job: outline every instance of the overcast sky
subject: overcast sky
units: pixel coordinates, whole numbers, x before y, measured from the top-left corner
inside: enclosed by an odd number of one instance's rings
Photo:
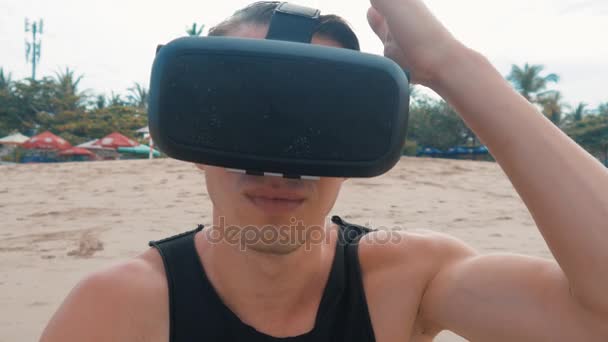
[[[0,0],[0,66],[12,73],[14,80],[31,75],[31,67],[26,64],[24,41],[32,37],[24,33],[24,18],[44,18],[44,33],[42,37],[42,53],[38,75],[50,75],[67,66],[84,75],[81,85],[93,94],[114,92],[123,93],[136,81],[147,86],[156,45],[183,35],[187,25],[195,22],[213,25],[252,0],[182,0],[164,1],[142,0]],[[601,102],[608,102],[608,0],[427,0],[428,6],[461,41],[486,55],[502,74],[507,74],[512,63],[520,65],[526,62],[545,65],[547,71],[559,74],[562,79],[557,88],[562,91],[569,103],[587,102],[594,108]],[[295,2],[303,5],[318,6],[326,14],[333,13],[345,17],[353,26],[360,39],[363,51],[381,54],[382,47],[367,24],[365,16],[370,1],[360,0],[300,0]]]

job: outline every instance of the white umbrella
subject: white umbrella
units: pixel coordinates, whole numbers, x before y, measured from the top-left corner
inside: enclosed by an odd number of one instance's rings
[[[76,147],[88,149],[104,149],[100,146],[96,145],[94,145],[98,140],[99,139],[95,139],[90,141],[89,141],[76,146]]]
[[[5,137],[0,139],[0,144],[13,145],[20,145],[26,141],[30,139],[30,138],[20,133],[16,133]]]

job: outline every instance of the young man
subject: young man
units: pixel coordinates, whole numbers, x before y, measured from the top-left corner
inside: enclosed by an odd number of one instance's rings
[[[512,89],[484,57],[455,40],[419,0],[372,0],[368,21],[385,45],[385,54],[412,72],[413,81],[432,88],[450,103],[489,148],[531,212],[558,263],[517,255],[481,256],[461,242],[441,234],[419,235],[404,233],[390,243],[378,243],[381,232],[366,232],[335,217],[329,225],[324,223],[344,179],[294,180],[233,174],[221,168],[201,165],[213,207],[213,226],[158,243],[138,258],[87,277],[75,288],[51,320],[41,339],[45,342],[98,341],[429,341],[446,328],[474,341],[608,341],[608,173],[602,165],[560,131]],[[269,22],[247,15],[247,9],[216,28],[215,34],[264,39]],[[358,49],[347,29],[319,31],[312,43]],[[256,234],[280,232],[295,221],[305,229],[302,236],[287,232],[290,241],[254,238]],[[244,245],[239,237],[245,231],[244,227],[254,235]],[[314,232],[323,234],[323,243],[309,243]],[[273,8],[271,3],[253,5],[248,11]],[[360,243],[344,243],[353,231]],[[337,17],[328,26],[336,25]]]

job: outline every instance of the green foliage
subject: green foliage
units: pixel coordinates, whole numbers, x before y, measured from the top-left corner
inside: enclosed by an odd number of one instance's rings
[[[402,150],[402,155],[411,156],[416,156],[418,148],[418,145],[416,141],[410,140],[406,140]]]
[[[604,103],[603,103],[598,106],[597,113],[599,115],[603,115],[608,116],[608,102]]]
[[[590,112],[587,109],[588,104],[580,102],[577,106],[576,106],[574,110],[567,115],[565,119],[566,124],[569,123],[578,122],[582,121],[584,116]]]
[[[133,136],[133,132],[138,129],[147,124],[147,117],[142,111],[136,108],[127,106],[112,106],[104,108],[87,111],[82,110],[76,111],[64,111],[56,115],[50,115],[46,113],[40,113],[38,117],[41,130],[50,130],[54,132],[60,132],[61,136],[75,145],[94,139],[99,138],[114,132],[118,132],[128,136]]]
[[[186,30],[186,34],[187,32],[188,36],[192,36],[196,37],[201,35],[204,29],[205,25],[201,25],[200,28],[197,28],[197,23],[193,23],[191,27],[188,27]]]
[[[71,111],[77,110],[83,103],[87,96],[78,91],[78,86],[83,76],[76,76],[73,70],[66,68],[64,72],[57,72],[55,75],[55,86],[58,111],[68,110]]]
[[[603,114],[601,115],[588,115],[581,120],[570,124],[564,128],[564,131],[575,141],[589,152],[601,158],[604,164],[608,167],[608,115]]]
[[[5,91],[10,91],[10,90],[12,83],[11,75],[10,73],[5,75],[4,70],[3,68],[0,68],[0,91],[7,90]]]
[[[143,110],[147,110],[148,98],[148,91],[145,87],[140,84],[136,82],[133,87],[128,89],[129,93],[127,97],[129,104]]]
[[[37,126],[36,117],[39,112],[55,113],[58,109],[58,100],[53,80],[47,77],[40,80],[36,80],[28,79],[14,82],[10,91],[3,94],[0,100],[0,115],[2,123],[8,130],[18,130],[24,133],[30,133],[34,132]]]
[[[563,123],[564,115],[564,109],[569,106],[563,101],[563,97],[560,91],[551,91],[550,92],[546,92],[537,96],[537,103],[542,106],[542,113],[548,118],[556,125],[559,126]]]
[[[106,105],[107,101],[105,96],[103,95],[97,95],[95,98],[94,103],[93,101],[94,108],[98,109],[102,109],[106,107]]]
[[[7,135],[14,131],[19,131],[28,135],[32,135],[48,130],[55,132],[75,145],[87,141],[101,137],[116,131],[133,138],[135,130],[147,125],[146,105],[147,99],[147,90],[142,86],[136,83],[134,87],[129,89],[130,93],[126,101],[118,94],[112,93],[110,99],[101,94],[91,99],[77,88],[83,76],[77,76],[75,72],[68,68],[61,72],[56,73],[55,77],[45,77],[39,80],[27,79],[13,82],[0,67],[0,135]]]
[[[454,146],[466,144],[468,139],[472,134],[458,114],[444,101],[438,101],[425,96],[417,96],[411,105],[408,135],[408,140],[416,142],[419,147],[432,147],[444,150]]]

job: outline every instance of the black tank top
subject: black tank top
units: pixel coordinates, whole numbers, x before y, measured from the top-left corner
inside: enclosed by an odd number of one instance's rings
[[[357,251],[358,240],[371,229],[346,222],[338,216],[333,216],[332,221],[340,226],[335,255],[330,273],[317,314],[314,328],[309,332],[295,337],[277,338],[261,333],[241,321],[222,301],[206,276],[195,248],[194,235],[204,227],[200,226],[195,230],[162,240],[150,242],[150,246],[157,248],[163,260],[169,290],[170,342],[235,342],[239,341],[256,342],[343,342],[371,342],[375,340],[365,297]]]

